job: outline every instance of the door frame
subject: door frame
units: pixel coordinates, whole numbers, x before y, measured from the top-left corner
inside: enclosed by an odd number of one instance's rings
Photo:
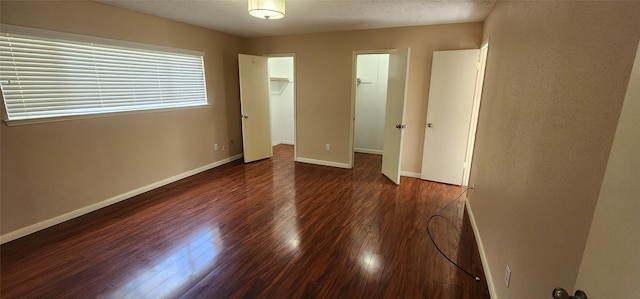
[[[293,57],[293,85],[294,91],[293,89],[294,120],[293,124],[294,136],[294,161],[297,161],[298,157],[297,142],[297,82],[296,73],[297,75],[296,68],[296,53],[272,53],[268,54],[264,54],[267,58],[286,57]]]
[[[467,148],[465,158],[465,166],[463,172],[463,177],[462,186],[468,187],[471,171],[478,123],[484,84],[484,77],[485,77],[489,46],[490,38],[484,41],[480,48],[478,64],[478,69],[471,116],[470,124],[467,141]]]
[[[398,50],[396,49],[381,49],[379,50],[356,50],[352,52],[352,74],[351,95],[350,130],[349,147],[350,153],[349,159],[348,168],[353,168],[354,163],[355,151],[355,113],[356,101],[357,79],[357,55],[376,54],[389,54]],[[386,118],[386,112],[385,115]]]

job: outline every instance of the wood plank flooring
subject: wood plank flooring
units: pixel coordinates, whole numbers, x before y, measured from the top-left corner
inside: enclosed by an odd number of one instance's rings
[[[440,256],[426,234],[425,225],[428,217],[462,192],[460,187],[403,177],[401,186],[395,186],[380,174],[381,156],[356,153],[355,169],[347,170],[293,162],[293,147],[284,145],[274,147],[274,158],[247,164],[237,161],[199,174],[3,245],[0,249],[1,286],[0,297],[9,298],[490,298],[472,230],[462,201],[457,202],[431,223],[434,237],[443,250],[463,267],[483,279],[478,283],[457,269]]]

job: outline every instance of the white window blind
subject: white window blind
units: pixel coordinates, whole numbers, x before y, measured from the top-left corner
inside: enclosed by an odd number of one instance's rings
[[[207,105],[205,81],[202,56],[112,46],[7,33],[0,33],[0,82],[9,121],[29,119],[167,108]]]

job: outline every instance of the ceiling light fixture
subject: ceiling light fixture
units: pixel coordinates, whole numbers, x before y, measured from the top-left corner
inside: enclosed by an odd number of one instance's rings
[[[249,14],[255,17],[263,19],[282,19],[285,15],[285,0],[248,0],[248,8]]]

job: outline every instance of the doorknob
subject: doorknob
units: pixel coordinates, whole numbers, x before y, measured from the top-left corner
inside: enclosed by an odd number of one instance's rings
[[[245,118],[246,119],[250,117],[246,114],[242,114],[242,116],[241,114],[242,118]]]
[[[552,295],[554,299],[587,299],[587,297],[586,293],[580,290],[577,290],[573,296],[570,296],[567,292],[567,291],[562,288],[555,288],[553,291]]]
[[[432,123],[428,123],[427,126],[428,127],[430,128],[434,126],[433,125]]]
[[[395,127],[395,128],[400,129],[404,129],[406,128],[406,124],[397,124]]]

